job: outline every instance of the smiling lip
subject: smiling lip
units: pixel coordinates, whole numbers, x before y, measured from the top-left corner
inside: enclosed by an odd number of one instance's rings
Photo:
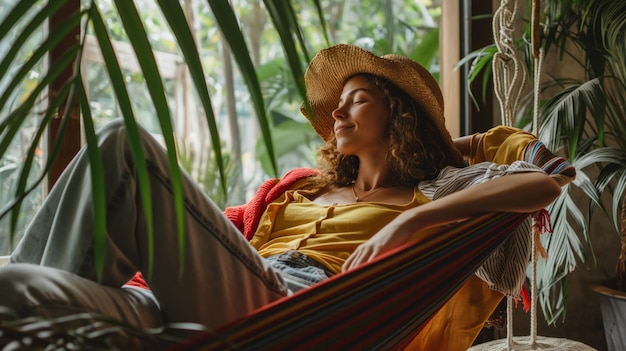
[[[347,129],[354,128],[351,126],[340,126],[336,128],[335,129],[335,134],[339,134],[341,132]]]

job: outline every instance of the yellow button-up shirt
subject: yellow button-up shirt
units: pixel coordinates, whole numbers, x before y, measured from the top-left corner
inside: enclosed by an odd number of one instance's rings
[[[360,202],[351,204],[327,205],[320,205],[307,198],[315,194],[318,190],[289,190],[275,201],[270,204],[262,216],[257,230],[250,243],[262,256],[266,257],[282,253],[288,250],[296,250],[321,263],[334,273],[339,273],[344,262],[356,248],[367,240],[388,223],[405,210],[430,201],[415,186],[413,199],[407,204],[399,205],[375,202]]]

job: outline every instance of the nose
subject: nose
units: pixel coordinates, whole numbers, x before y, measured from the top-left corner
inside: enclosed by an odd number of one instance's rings
[[[334,119],[337,120],[344,119],[346,116],[345,112],[342,107],[342,105],[340,105],[334,110],[333,110],[331,114]]]

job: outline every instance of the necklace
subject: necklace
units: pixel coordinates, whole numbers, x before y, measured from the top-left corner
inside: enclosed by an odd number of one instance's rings
[[[368,197],[374,194],[380,190],[384,188],[382,187],[380,187],[370,191],[371,192],[367,193],[361,197],[358,196],[355,189],[355,184],[353,183],[351,188],[354,196],[355,202],[359,202]]]

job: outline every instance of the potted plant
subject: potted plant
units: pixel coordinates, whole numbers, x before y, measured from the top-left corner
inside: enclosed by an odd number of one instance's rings
[[[592,199],[589,214],[590,219],[597,204],[611,218],[616,232],[620,234],[621,250],[617,262],[615,279],[595,287],[600,296],[606,338],[609,350],[623,350],[626,346],[626,206],[626,137],[626,60],[626,3],[622,1],[600,0],[580,0],[574,10],[569,12],[570,27],[562,27],[560,34],[555,29],[553,38],[563,40],[545,41],[549,44],[556,44],[560,50],[582,53],[582,58],[574,61],[580,64],[585,74],[584,80],[579,82],[570,81],[565,83],[560,91],[546,102],[540,118],[542,122],[540,133],[547,145],[555,147],[563,146],[576,165],[598,172],[592,188],[583,188],[584,192]],[[599,195],[606,192],[613,196],[608,210],[600,200]]]
[[[561,75],[545,69],[541,86],[543,99],[539,117],[538,136],[549,149],[562,155],[577,169],[577,180],[564,188],[561,196],[548,208],[553,222],[554,234],[542,237],[542,243],[548,252],[548,259],[538,261],[537,282],[540,293],[539,301],[548,324],[554,324],[558,318],[565,316],[567,297],[567,275],[575,270],[579,262],[586,263],[587,259],[584,253],[584,242],[593,250],[592,243],[595,233],[590,233],[589,224],[595,209],[611,218],[616,232],[621,234],[621,252],[613,287],[626,290],[626,211],[625,207],[626,175],[626,46],[626,2],[610,0],[565,0],[545,2],[542,11],[541,47],[553,63],[556,57],[561,64],[567,62],[567,69]],[[462,63],[473,60],[472,78],[477,79],[482,69],[489,68],[494,50],[488,47],[467,56]],[[531,129],[531,108],[521,108],[516,126]],[[518,47],[525,55],[529,73],[533,71],[530,48],[526,40],[520,40]],[[605,329],[608,334],[612,330],[626,331],[626,325],[614,327],[611,321],[605,321]],[[612,301],[610,307],[602,307],[624,321],[626,312],[616,313]],[[601,201],[603,193],[612,195],[612,204],[606,204]],[[578,201],[576,197],[581,191],[590,202]],[[599,289],[604,294],[613,294],[613,290],[605,286]],[[625,349],[626,337],[621,337],[621,344],[617,349]],[[615,338],[607,336],[610,348]],[[575,78],[578,72],[582,72],[583,78]],[[533,102],[528,98],[525,107]],[[583,234],[581,238],[577,233],[580,229]],[[626,304],[626,297],[621,300]]]
[[[603,113],[595,118],[597,144],[586,156],[589,160],[593,160],[599,167],[600,172],[595,184],[599,193],[607,192],[612,195],[610,210],[614,228],[620,235],[620,251],[616,266],[615,278],[598,285],[593,289],[599,293],[605,334],[609,351],[626,349],[626,180],[626,111],[626,40],[626,2],[602,0],[590,6],[589,21],[593,28],[593,35],[600,39],[596,48],[598,69],[598,77],[597,91],[590,92],[601,97],[598,102],[604,102]]]

